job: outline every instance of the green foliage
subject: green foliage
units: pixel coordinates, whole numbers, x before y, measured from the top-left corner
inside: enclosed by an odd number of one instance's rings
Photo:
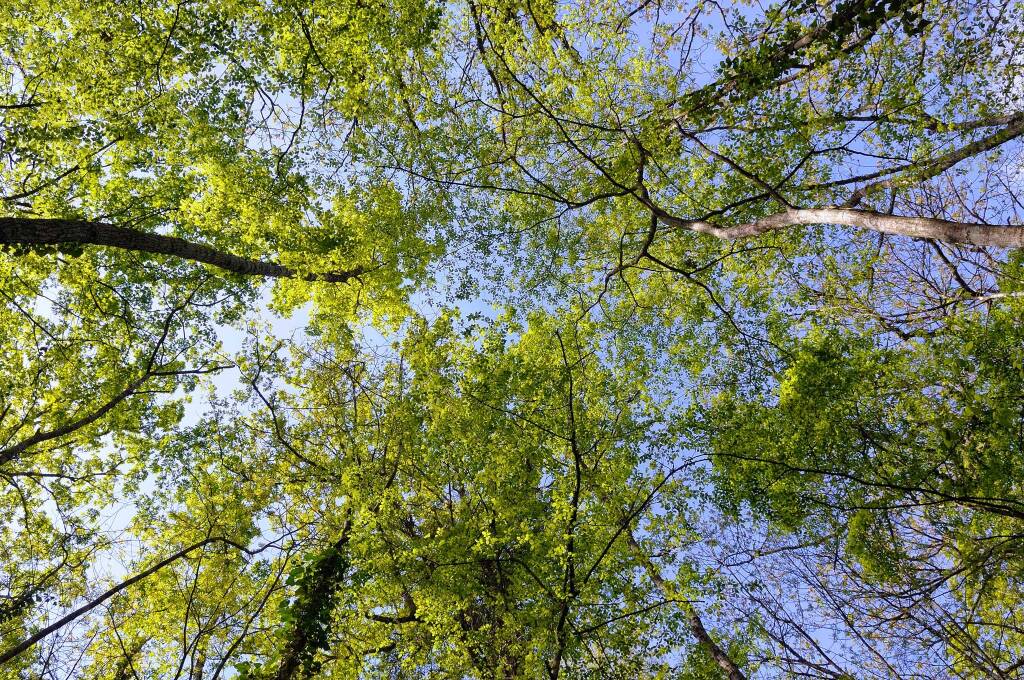
[[[1011,677],[1024,659],[1024,486],[1024,261],[1019,250],[967,246],[951,221],[1006,235],[1020,230],[1020,78],[1024,7],[1019,2],[795,1],[760,7],[699,2],[346,0],[167,2],[13,0],[0,6],[0,400],[0,657],[29,643],[0,668],[0,677],[174,678],[666,678],[761,677]],[[803,209],[851,210],[868,228],[794,224],[735,240],[731,236]],[[112,225],[134,240],[12,237],[41,220]],[[892,217],[933,220],[929,240],[882,233]],[[73,620],[33,642],[35,632],[84,605]],[[218,268],[196,250],[252,267]]]

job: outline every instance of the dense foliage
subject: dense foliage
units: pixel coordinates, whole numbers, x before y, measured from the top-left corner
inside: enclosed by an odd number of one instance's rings
[[[801,0],[766,4],[647,0],[273,1],[8,0],[0,15],[0,678],[275,678],[1018,678],[1024,673],[1024,7],[1020,0]]]

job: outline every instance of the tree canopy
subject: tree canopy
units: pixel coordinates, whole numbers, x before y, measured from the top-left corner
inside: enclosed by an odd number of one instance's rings
[[[0,19],[0,679],[599,678],[1024,678],[1024,2],[1016,0],[788,0],[772,3],[641,0],[283,0],[277,1],[8,0]]]

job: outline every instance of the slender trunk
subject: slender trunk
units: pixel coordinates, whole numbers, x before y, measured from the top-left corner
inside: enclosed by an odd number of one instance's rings
[[[180,238],[160,235],[101,222],[79,220],[6,217],[0,217],[0,244],[29,246],[34,245],[59,245],[68,244],[104,246],[146,253],[167,255],[210,265],[239,275],[279,278],[293,278],[299,276],[291,268],[272,262],[238,256]],[[345,271],[305,275],[302,279],[330,282],[345,282],[363,272],[362,266]]]
[[[202,680],[205,667],[207,662],[206,647],[204,642],[200,647],[200,642],[197,640],[197,646],[190,675],[189,680]]]
[[[717,664],[726,674],[729,680],[746,680],[746,676],[725,650],[721,648],[709,634],[696,610],[690,602],[683,600],[683,606],[689,627],[700,646],[714,659]],[[667,582],[636,540],[631,530],[626,529],[626,538],[631,550],[638,558],[651,579],[667,598],[677,600],[675,591],[671,584]]]
[[[203,540],[183,549],[164,559],[147,569],[109,589],[94,599],[88,602],[47,626],[39,630],[29,637],[7,649],[0,652],[0,666],[23,653],[44,638],[91,611],[112,597],[170,564],[186,556],[190,553],[213,543],[222,543],[247,552],[245,547],[225,538],[213,537]]]
[[[837,5],[837,11],[823,21],[816,22],[797,38],[772,45],[767,37],[756,48],[740,53],[728,71],[731,75],[692,91],[674,100],[671,105],[684,108],[670,118],[672,123],[682,126],[695,115],[712,111],[730,99],[758,94],[778,85],[778,80],[791,70],[799,66],[801,72],[806,70],[801,57],[813,46],[818,45],[821,55],[810,59],[812,68],[819,67],[871,39],[887,20],[897,16],[913,4],[910,0],[851,0]]]
[[[841,207],[854,208],[866,197],[878,191],[898,187],[908,180],[920,181],[934,177],[967,159],[997,148],[1007,142],[1024,135],[1024,114],[1017,114],[1004,118],[1005,127],[991,134],[952,151],[908,168],[899,176],[874,182],[854,191],[849,200]]]
[[[0,449],[0,465],[4,465],[19,458],[26,451],[35,445],[61,437],[76,431],[95,422],[112,410],[120,403],[133,395],[153,375],[148,372],[146,374],[130,383],[127,387],[94,411],[80,418],[48,431],[38,431],[33,435],[22,441],[8,448]]]

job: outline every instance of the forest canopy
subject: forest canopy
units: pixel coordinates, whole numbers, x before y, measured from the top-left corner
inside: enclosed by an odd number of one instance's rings
[[[1020,0],[677,0],[209,0],[7,0],[0,12],[0,679],[653,678],[1024,678],[1024,3]]]

